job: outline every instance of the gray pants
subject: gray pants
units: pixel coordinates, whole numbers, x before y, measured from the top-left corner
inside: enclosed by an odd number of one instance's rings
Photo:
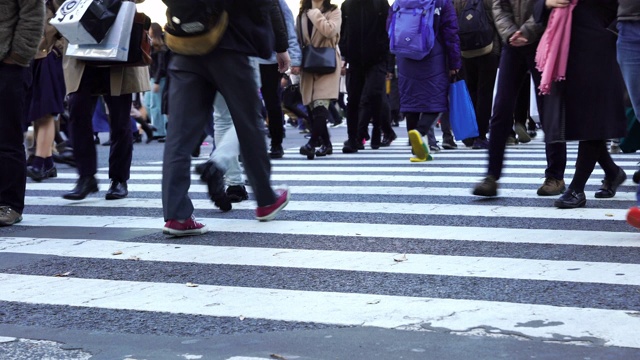
[[[218,91],[224,96],[230,111],[238,137],[247,177],[252,187],[259,207],[273,204],[277,199],[270,185],[271,165],[268,157],[264,135],[260,130],[260,101],[251,65],[247,56],[230,50],[218,49],[204,56],[186,56],[175,54],[169,67],[170,84],[169,99],[170,118],[167,131],[167,138],[164,150],[162,192],[163,208],[165,220],[175,219],[182,220],[190,217],[194,209],[188,194],[190,179],[191,150],[195,147],[209,117],[215,96]]]

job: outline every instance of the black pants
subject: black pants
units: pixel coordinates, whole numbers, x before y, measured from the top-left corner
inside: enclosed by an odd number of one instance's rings
[[[330,115],[329,122],[333,123],[334,124],[340,123],[342,121],[342,117],[339,112],[337,108],[338,104],[338,100],[331,100],[328,110]]]
[[[98,68],[86,67],[78,90],[69,95],[70,126],[72,146],[76,160],[78,173],[80,177],[94,176],[97,172],[97,155],[94,142],[92,120],[98,98],[95,94],[107,91],[110,87],[109,68]],[[109,158],[109,178],[115,181],[129,181],[133,147],[133,139],[130,115],[132,100],[131,93],[118,96],[103,95],[109,111],[111,144]]]
[[[26,184],[26,165],[22,126],[25,121],[27,106],[26,101],[27,91],[31,84],[32,76],[30,68],[14,65],[10,65],[0,62],[0,100],[0,206],[8,206],[18,213],[23,214]]]
[[[518,92],[522,84],[522,80],[528,70],[530,71],[535,85],[539,86],[541,75],[536,68],[535,59],[537,44],[532,44],[522,47],[514,47],[507,45],[503,46],[500,61],[500,72],[498,80],[498,87],[494,103],[493,115],[490,121],[489,158],[488,174],[499,180],[502,172],[507,138],[513,131],[513,119]],[[547,162],[547,167],[545,171],[545,176],[561,180],[563,179],[566,165],[566,143],[547,143],[545,147]],[[538,108],[543,109],[543,99],[538,94],[537,99]],[[545,118],[541,116],[541,123]]]
[[[464,76],[475,110],[480,139],[486,139],[486,135],[489,129],[489,121],[491,117],[491,109],[493,101],[493,95],[495,82],[498,66],[499,57],[491,53],[483,56],[472,58],[463,58],[463,68]]]
[[[584,192],[584,188],[586,183],[594,169],[597,162],[605,172],[605,178],[612,180],[617,176],[619,169],[609,154],[607,147],[606,140],[592,140],[590,141],[580,141],[577,157],[575,174],[569,187],[576,192]]]
[[[520,88],[518,92],[514,114],[514,121],[526,127],[528,118],[529,120],[530,98],[530,93],[531,83],[530,79],[531,79],[530,73],[527,72],[523,77],[522,83]]]
[[[441,130],[443,134],[443,138],[442,136],[443,141],[449,142],[450,141],[454,141],[454,134],[452,134],[451,125],[449,115],[449,111],[441,113],[440,120]]]
[[[413,130],[418,130],[422,136],[426,136],[426,135],[429,130],[437,120],[441,113],[427,113],[405,112],[404,115],[406,119],[407,132]]]
[[[283,75],[278,70],[278,64],[260,64],[260,73],[262,86],[261,91],[267,112],[269,122],[268,126],[271,139],[271,146],[281,146],[283,139],[283,124],[284,120],[281,106],[282,90],[280,82]]]
[[[350,63],[347,75],[347,91],[348,95],[347,112],[347,128],[349,140],[356,141],[364,135],[359,132],[359,124],[363,121],[366,125],[360,127],[366,128],[371,119],[374,129],[379,129],[383,125],[382,132],[392,131],[390,123],[390,113],[388,101],[385,91],[386,67],[381,63],[368,67],[355,66]],[[369,110],[363,112],[363,107]]]

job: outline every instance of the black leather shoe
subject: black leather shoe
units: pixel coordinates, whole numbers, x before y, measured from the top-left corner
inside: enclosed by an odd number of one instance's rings
[[[328,155],[331,155],[333,152],[332,144],[327,144],[329,145],[323,145],[315,152],[316,156],[321,157]]]
[[[615,196],[618,187],[625,181],[627,177],[625,173],[622,168],[619,168],[618,173],[613,181],[609,180],[605,178],[602,182],[602,186],[599,190],[595,192],[595,198],[611,198]]]
[[[558,208],[564,209],[584,207],[586,203],[586,198],[584,192],[578,193],[572,190],[573,189],[569,189],[554,202],[554,206]]]
[[[344,142],[344,145],[342,151],[344,153],[357,153],[359,149],[358,142],[354,140],[349,139]],[[364,148],[364,146],[361,147]]]
[[[70,200],[81,200],[91,193],[95,193],[99,191],[96,179],[92,175],[87,177],[82,177],[77,181],[76,186],[72,191],[63,195],[63,198]]]
[[[76,166],[75,158],[73,152],[69,147],[61,152],[52,155],[53,159],[54,162],[59,163],[63,163],[73,167],[77,167]]]
[[[57,177],[57,170],[55,166],[54,166],[50,169],[46,170],[43,168],[37,168],[33,166],[28,166],[27,169],[27,175],[33,180],[37,182],[39,182],[45,179],[49,178],[53,178]]]
[[[269,155],[271,159],[279,159],[283,157],[284,153],[284,151],[281,145],[277,146],[271,146],[270,150]]]
[[[394,133],[393,132],[390,136],[386,135],[383,138],[380,144],[381,147],[389,147],[393,141],[397,139],[397,135]]]
[[[112,181],[110,187],[107,192],[105,196],[105,200],[113,200],[122,199],[128,196],[128,190],[126,182]]]
[[[299,150],[301,155],[306,155],[308,160],[313,160],[316,154],[315,147],[313,146],[309,143],[308,143],[303,146]]]

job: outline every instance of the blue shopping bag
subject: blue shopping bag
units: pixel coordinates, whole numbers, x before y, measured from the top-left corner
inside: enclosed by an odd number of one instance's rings
[[[460,79],[454,79],[449,89],[449,94],[450,108],[449,112],[451,127],[456,140],[461,140],[478,137],[479,133],[476,118],[475,110],[468,91],[465,81]]]

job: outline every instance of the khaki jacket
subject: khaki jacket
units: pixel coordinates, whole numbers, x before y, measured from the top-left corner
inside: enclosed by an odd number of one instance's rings
[[[150,87],[148,66],[138,67],[110,66],[110,95],[115,96],[126,94],[149,91]],[[66,88],[68,94],[75,92],[79,89],[83,74],[87,62],[74,58],[63,56],[63,68]],[[65,39],[64,43],[65,53],[68,43]]]
[[[341,67],[341,56],[338,46],[342,21],[342,17],[341,10],[337,8],[335,10],[324,13],[316,11],[310,11],[309,15],[304,14],[298,19],[299,23],[297,27],[297,31],[303,34],[298,33],[298,38],[302,40],[303,46],[310,44],[316,47],[332,47],[336,49],[336,61],[338,65],[335,72],[331,74],[321,75],[306,73],[302,70],[300,84],[303,102],[304,105],[309,105],[316,100],[324,100],[337,99],[339,95],[339,90]],[[310,36],[308,32],[308,22],[310,19],[314,25]]]
[[[35,56],[35,59],[41,59],[46,57],[52,50],[55,46],[60,54],[62,54],[62,43],[60,40],[60,34],[54,26],[50,25],[50,21],[54,16],[61,3],[59,0],[55,0],[47,3],[46,9],[44,28],[44,33],[38,46],[38,50]]]
[[[535,0],[493,0],[493,12],[495,23],[501,38],[505,44],[509,44],[509,38],[517,31],[521,31],[524,37],[528,39],[528,44],[534,44],[538,42],[544,30],[543,26],[535,22],[534,15],[534,10]]]
[[[149,71],[148,66],[136,67],[112,66],[110,69],[110,95],[115,96],[119,96],[125,94],[131,94],[150,90]],[[63,59],[63,68],[67,94],[78,91],[84,72],[86,62],[81,60],[64,56]],[[64,38],[64,52],[69,43]],[[145,1],[143,0],[135,0],[136,5]]]

